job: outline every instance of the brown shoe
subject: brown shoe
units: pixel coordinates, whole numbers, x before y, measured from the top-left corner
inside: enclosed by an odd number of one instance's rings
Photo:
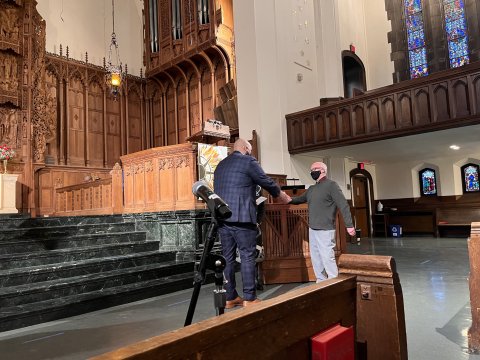
[[[249,301],[247,300],[243,301],[243,306],[245,307],[253,305],[258,303],[262,301],[258,298],[254,299],[256,300]]]
[[[241,297],[237,296],[238,297],[234,299],[229,301],[227,299],[225,308],[228,309],[235,308],[233,307],[239,306],[243,306],[243,300]]]

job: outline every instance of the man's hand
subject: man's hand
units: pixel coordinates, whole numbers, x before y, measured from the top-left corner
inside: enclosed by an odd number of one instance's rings
[[[346,231],[350,234],[348,235],[354,236],[356,235],[356,231],[354,227],[350,227],[346,229],[348,230]]]
[[[279,202],[279,203],[286,204],[290,203],[292,200],[290,196],[288,195],[283,191],[281,191],[279,196],[277,198]]]

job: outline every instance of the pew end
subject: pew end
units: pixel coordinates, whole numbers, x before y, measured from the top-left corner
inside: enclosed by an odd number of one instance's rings
[[[116,359],[241,359],[253,358],[258,359],[309,359],[311,355],[310,338],[333,325],[340,324],[345,327],[354,326],[357,348],[356,359],[385,359],[402,360],[407,359],[407,349],[402,294],[393,258],[384,256],[364,255],[341,255],[339,262],[340,274],[337,278],[299,288],[250,307],[228,312],[221,316],[211,318],[116,350],[96,357],[95,360]],[[366,297],[366,289],[371,291]]]

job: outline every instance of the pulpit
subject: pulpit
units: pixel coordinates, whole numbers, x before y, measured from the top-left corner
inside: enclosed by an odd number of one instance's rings
[[[0,174],[0,214],[18,213],[16,206],[16,184],[18,176],[17,174]]]

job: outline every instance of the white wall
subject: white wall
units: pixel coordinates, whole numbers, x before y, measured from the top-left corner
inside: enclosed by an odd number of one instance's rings
[[[37,9],[46,22],[46,51],[58,54],[60,43],[63,47],[63,54],[66,55],[66,46],[69,46],[70,59],[85,60],[85,53],[88,52],[88,59],[90,63],[102,66],[104,57],[108,60],[108,52],[111,39],[112,27],[112,4],[110,0],[38,0]],[[143,23],[141,12],[143,5],[143,0],[115,0],[115,31],[119,45],[120,57],[123,64],[128,64],[128,73],[138,76],[143,63]]]
[[[392,75],[394,71],[394,65],[390,58],[391,46],[388,42],[387,34],[391,31],[391,23],[387,18],[387,14],[385,8],[385,0],[364,0],[365,26],[365,30],[367,61],[368,66],[366,71],[367,79],[367,89],[373,89],[389,85],[393,83]]]
[[[376,198],[388,199],[407,198],[418,198],[420,195],[420,190],[418,176],[418,171],[426,167],[434,168],[437,172],[438,196],[445,196],[462,195],[462,180],[460,172],[460,167],[469,162],[480,164],[480,154],[460,154],[449,157],[420,159],[404,162],[387,163],[375,164],[376,174],[377,190],[375,194]]]

